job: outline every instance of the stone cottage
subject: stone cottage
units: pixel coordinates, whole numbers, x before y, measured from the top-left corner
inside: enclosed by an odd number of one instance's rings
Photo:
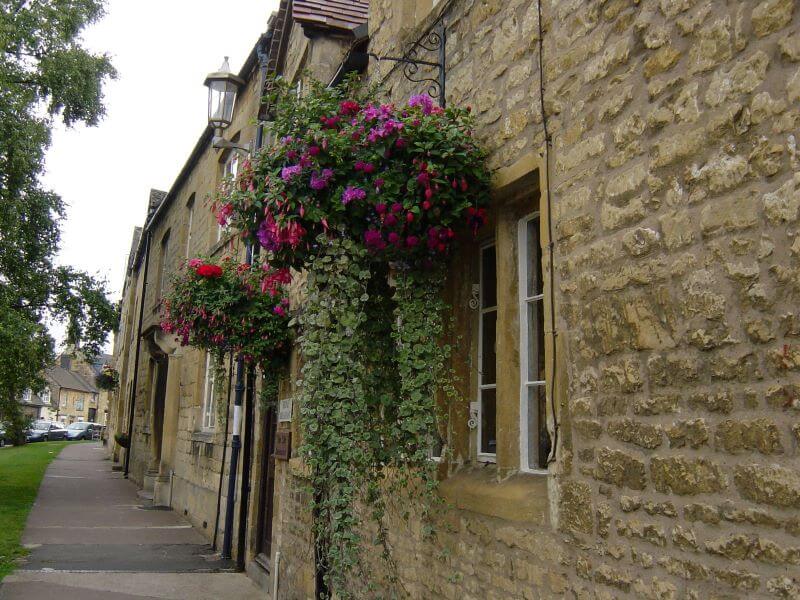
[[[298,83],[306,66],[320,79],[334,81],[342,70],[361,69],[397,104],[428,88],[448,105],[471,106],[495,176],[490,228],[455,255],[447,286],[461,343],[453,359],[460,397],[450,416],[440,488],[448,507],[437,539],[429,540],[417,522],[392,524],[390,539],[401,587],[411,598],[800,598],[800,355],[797,304],[800,165],[796,139],[800,109],[800,12],[792,0],[706,2],[699,0],[507,0],[304,1],[283,2],[271,30],[267,67]],[[226,159],[201,139],[190,162],[144,228],[126,283],[126,337],[115,351],[124,374],[116,418],[121,427],[135,397],[130,476],[155,490],[155,497],[214,533],[219,479],[226,469],[224,432],[203,430],[206,369],[196,351],[176,348],[158,332],[154,310],[162,265],[177,265],[164,238],[212,254],[214,224],[179,209],[216,186]],[[237,512],[237,526],[247,520],[239,559],[282,598],[314,598],[318,584],[302,458],[274,452],[277,434],[299,436],[293,396],[299,356],[280,387],[281,414],[252,405],[244,426],[249,488],[248,506]],[[422,84],[389,57],[413,56],[442,66],[422,68]],[[258,93],[247,83],[235,119],[258,114]],[[133,350],[139,339],[144,348],[132,395]],[[391,593],[374,564],[375,597]],[[150,252],[150,280],[142,295],[144,247]],[[137,303],[144,297],[145,322],[137,337]]]

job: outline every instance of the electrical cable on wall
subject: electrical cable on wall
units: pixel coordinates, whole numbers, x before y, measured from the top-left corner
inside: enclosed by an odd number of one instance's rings
[[[557,349],[556,342],[557,335],[555,311],[554,274],[554,248],[551,204],[549,159],[552,142],[548,127],[547,113],[545,108],[544,67],[544,55],[542,5],[542,0],[537,0],[538,22],[539,72],[540,79],[539,84],[541,112],[545,143],[545,167],[546,203],[548,230],[549,264],[549,291],[552,340],[551,365],[551,392],[550,396],[553,425],[553,439],[550,454],[547,459],[548,464],[555,462],[557,453],[559,428],[556,407],[556,370],[557,366],[556,353]]]

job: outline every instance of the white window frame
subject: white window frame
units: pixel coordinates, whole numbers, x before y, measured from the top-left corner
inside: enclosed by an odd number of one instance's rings
[[[85,406],[84,402],[86,401],[82,398],[76,398],[74,402],[75,410],[78,411],[83,411]]]
[[[28,404],[31,402],[32,396],[32,391],[33,390],[27,389],[23,392],[22,397],[22,401],[24,404]]]
[[[520,470],[525,472],[539,474],[548,474],[548,469],[530,467],[531,461],[529,450],[529,408],[528,393],[530,388],[544,387],[546,398],[548,392],[546,380],[529,380],[528,365],[530,342],[528,335],[529,330],[528,315],[528,305],[535,302],[540,303],[540,310],[544,311],[545,307],[544,290],[544,282],[542,282],[542,293],[531,296],[527,294],[529,266],[527,258],[528,254],[528,224],[541,216],[538,211],[524,217],[518,221],[518,234],[517,247],[519,279],[518,284],[519,308],[519,327],[520,395]],[[542,424],[535,422],[535,430],[536,436]],[[538,234],[536,241],[541,249],[541,236]],[[542,349],[545,353],[546,359],[546,342]]]
[[[204,381],[204,390],[202,411],[201,420],[201,430],[207,432],[214,431],[216,427],[216,407],[214,374],[212,370],[211,353],[206,353],[206,365]]]
[[[239,163],[240,157],[236,149],[230,151],[230,155],[224,163],[223,174],[223,179],[233,185],[238,174],[240,164]],[[217,237],[217,242],[219,242],[225,235],[229,229],[229,227],[218,224]]]
[[[185,257],[188,261],[190,253],[192,237],[193,218],[194,208],[194,197],[192,197],[192,200],[188,208],[189,210],[187,231],[187,235],[185,253]]]
[[[478,462],[497,463],[497,454],[482,452],[483,396],[482,391],[489,389],[494,389],[496,395],[497,383],[491,384],[483,384],[483,315],[489,312],[498,312],[498,305],[484,308],[483,303],[484,287],[483,254],[486,249],[494,247],[496,255],[497,249],[496,240],[492,240],[481,245],[479,251],[479,300],[478,355],[477,416],[477,441],[476,445]],[[495,406],[497,406],[497,396],[495,396]]]
[[[45,388],[40,396],[41,401],[45,404],[50,404],[51,398],[51,392],[49,388]]]

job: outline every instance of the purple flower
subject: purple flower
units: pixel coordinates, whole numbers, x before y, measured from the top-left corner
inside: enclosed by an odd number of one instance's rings
[[[285,167],[281,170],[281,177],[285,182],[289,182],[292,178],[301,173],[302,169],[301,165],[293,165]]]
[[[294,140],[295,139],[291,136],[286,136],[282,138],[281,137],[281,142],[285,145],[292,143]]]
[[[432,99],[428,96],[423,94],[418,94],[420,95],[415,95],[410,98],[408,103],[409,107],[413,107],[417,106],[421,107],[423,114],[430,115],[433,109],[433,103]]]
[[[330,180],[333,176],[334,173],[332,169],[326,167],[321,174],[315,171],[311,174],[310,187],[315,190],[321,190],[327,187]]]
[[[363,189],[351,186],[348,186],[342,194],[342,202],[346,207],[349,203],[354,200],[362,200],[366,198],[366,193]]]

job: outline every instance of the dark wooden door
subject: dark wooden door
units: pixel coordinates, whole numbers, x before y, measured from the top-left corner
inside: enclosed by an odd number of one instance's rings
[[[258,553],[262,561],[268,564],[271,557],[273,520],[275,464],[274,454],[277,425],[277,415],[275,406],[270,406],[265,412],[263,453],[261,476],[259,505]]]

